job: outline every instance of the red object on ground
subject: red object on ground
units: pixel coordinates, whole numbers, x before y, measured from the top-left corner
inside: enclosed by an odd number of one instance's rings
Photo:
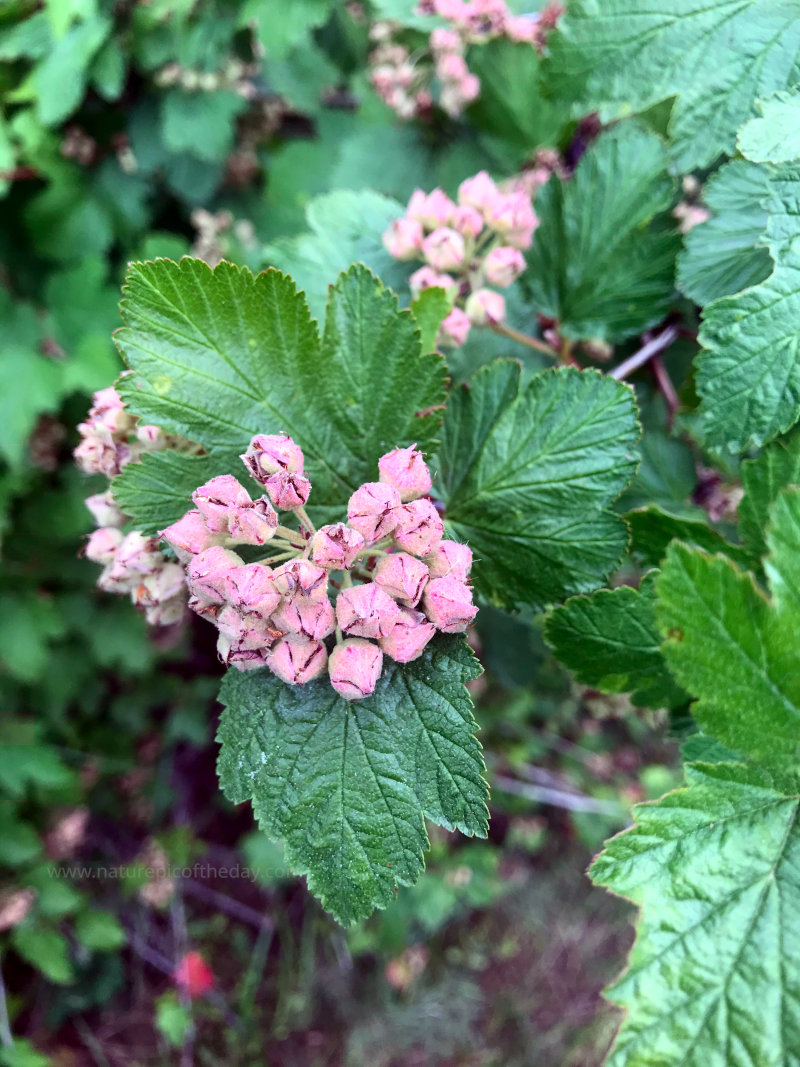
[[[214,984],[214,975],[199,952],[191,951],[184,955],[173,972],[173,980],[193,998],[201,996],[212,988]]]

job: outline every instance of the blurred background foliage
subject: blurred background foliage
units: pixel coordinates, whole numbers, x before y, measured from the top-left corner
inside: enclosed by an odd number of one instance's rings
[[[662,793],[678,780],[673,746],[660,739],[656,717],[574,684],[546,650],[535,621],[485,609],[475,638],[487,674],[474,686],[493,791],[490,841],[478,844],[433,829],[428,873],[389,910],[350,930],[339,929],[285,870],[279,850],[254,831],[249,809],[233,809],[218,793],[214,768],[218,665],[210,629],[199,624],[176,641],[153,636],[129,606],[94,590],[95,568],[78,555],[91,521],[82,499],[97,489],[71,465],[75,431],[92,391],[111,383],[121,368],[111,340],[126,263],[132,259],[195,254],[214,264],[224,257],[258,270],[272,262],[292,271],[318,302],[339,269],[361,257],[402,293],[406,280],[375,239],[417,185],[449,190],[481,168],[509,176],[545,146],[566,151],[582,134],[570,111],[540,98],[536,50],[494,40],[477,57],[483,96],[459,121],[437,113],[430,122],[402,125],[368,85],[369,21],[414,11],[400,0],[348,3],[338,0],[3,0],[0,7],[0,296],[4,340],[0,366],[0,952],[8,1021],[0,1008],[0,1065],[15,1066],[195,1062],[313,1064],[585,1065],[600,1063],[616,1022],[598,991],[621,967],[630,938],[627,906],[590,887],[582,872],[605,837],[626,825],[630,802]],[[626,503],[685,500],[695,477],[689,454],[657,428],[664,418],[655,409],[642,468]],[[456,379],[495,354],[509,354],[538,369],[538,355],[484,333],[452,357]],[[201,952],[214,980],[191,999],[173,971],[189,950]],[[532,315],[510,291],[522,328]],[[674,483],[663,481],[665,449]]]

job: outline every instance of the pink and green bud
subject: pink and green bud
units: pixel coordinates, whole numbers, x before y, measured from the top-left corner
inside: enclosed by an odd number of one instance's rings
[[[479,289],[472,293],[466,301],[465,310],[470,322],[477,326],[486,326],[504,322],[506,314],[505,298],[501,294],[489,289]]]
[[[395,543],[403,550],[413,555],[421,557],[428,555],[436,548],[442,539],[444,528],[442,520],[432,502],[426,499],[418,499],[403,505],[400,511],[400,518],[394,534]]]
[[[187,614],[187,603],[184,594],[150,605],[144,609],[145,618],[148,625],[163,627],[173,626],[183,622]]]
[[[93,495],[85,499],[85,504],[99,527],[121,527],[125,522],[127,518],[113,499],[111,489],[103,493]]]
[[[471,323],[465,311],[455,306],[442,322],[437,339],[437,344],[442,347],[459,347],[465,343],[471,328]]]
[[[175,523],[160,532],[160,537],[172,547],[180,561],[184,563],[188,562],[191,558],[218,543],[222,535],[215,534],[210,532],[201,513],[197,510],[191,510]]]
[[[463,582],[467,581],[473,560],[472,550],[466,545],[450,540],[442,540],[432,553],[426,556],[424,561],[428,568],[431,578],[452,577]]]
[[[342,522],[321,527],[311,539],[311,557],[316,564],[329,570],[349,569],[366,545],[365,537],[359,532]]]
[[[320,676],[324,671],[328,661],[327,651],[323,643],[300,634],[288,634],[279,640],[272,648],[267,657],[267,666],[284,682],[294,685],[303,684]]]
[[[187,576],[189,589],[199,606],[205,607],[226,603],[230,589],[230,572],[235,568],[244,566],[243,560],[236,553],[215,545],[194,557],[187,567]]]
[[[120,530],[115,527],[105,527],[93,531],[87,541],[84,551],[86,557],[96,563],[105,564],[112,563],[123,540],[123,535]]]
[[[428,568],[422,561],[404,552],[390,554],[380,558],[373,573],[373,580],[383,591],[403,605],[411,607],[416,606],[429,579]]]
[[[276,588],[272,573],[269,567],[260,563],[252,563],[241,566],[235,566],[229,570],[223,583],[225,599],[238,609],[268,618],[281,602],[281,594]]]
[[[301,473],[291,473],[287,471],[280,471],[269,476],[265,482],[266,491],[276,509],[288,511],[304,506],[308,499],[311,489],[310,480]]]
[[[416,220],[403,217],[394,221],[384,233],[382,239],[383,244],[387,252],[396,259],[404,261],[418,258],[422,249],[423,231],[421,224]]]
[[[499,194],[497,186],[486,171],[481,171],[473,177],[462,182],[458,190],[458,199],[459,205],[473,208],[483,215],[494,202]]]
[[[403,448],[396,448],[380,457],[378,464],[380,482],[392,487],[399,495],[401,501],[406,502],[426,494],[431,490],[432,482],[429,470],[424,460],[423,454],[413,445]]]
[[[236,643],[231,641],[226,635],[220,634],[217,644],[217,652],[220,660],[227,666],[231,666],[241,671],[259,669],[267,666],[267,651],[265,647],[253,650],[240,648]]]
[[[306,635],[316,640],[321,640],[333,633],[336,627],[336,619],[333,607],[327,598],[323,601],[315,600],[301,594],[296,594],[285,601],[273,612],[273,623],[283,631]]]
[[[261,546],[274,537],[278,523],[278,517],[276,512],[265,496],[254,501],[250,501],[245,505],[232,508],[229,517],[229,534],[231,539],[236,542],[252,545]]]
[[[231,516],[234,510],[243,506],[248,507],[252,502],[248,492],[233,475],[223,475],[213,478],[193,492],[192,499],[196,507],[202,515],[209,530],[213,533],[228,533]]]
[[[523,255],[518,249],[508,246],[501,246],[491,250],[484,259],[483,268],[486,279],[489,283],[500,288],[506,288],[512,284],[525,269],[525,261]]]
[[[164,564],[164,558],[158,548],[158,540],[150,538],[138,531],[134,531],[124,537],[117,550],[112,567],[111,576],[118,581],[136,578],[140,575],[147,574]]]
[[[284,434],[274,435],[258,434],[253,437],[245,453],[240,457],[252,477],[263,485],[270,475],[283,471],[294,474],[303,472],[304,457],[301,449],[291,438]]]
[[[97,428],[101,427],[116,435],[126,435],[135,427],[136,419],[125,411],[124,402],[113,386],[96,392],[93,396],[93,402],[89,412],[89,421]]]
[[[382,481],[365,483],[351,495],[348,504],[348,523],[362,535],[367,543],[374,543],[388,536],[395,529],[399,516],[398,512],[401,502],[399,491],[392,485]]]
[[[476,616],[478,609],[473,603],[471,589],[464,583],[453,577],[436,578],[429,582],[423,595],[423,608],[429,620],[441,631],[447,633],[463,632]]]
[[[379,640],[380,649],[396,662],[407,663],[417,659],[435,634],[436,628],[421,612],[408,608],[401,608],[400,616],[389,635]]]
[[[272,573],[272,581],[278,592],[285,596],[291,596],[297,593],[307,596],[314,600],[321,601],[327,601],[328,574],[322,567],[305,559],[296,559],[285,563],[275,569]]]
[[[419,222],[425,229],[433,230],[438,227],[447,225],[456,206],[441,189],[437,188],[427,195],[421,190],[416,190],[412,195],[409,201],[406,214],[408,218]]]
[[[469,206],[464,205],[456,208],[453,214],[451,224],[452,228],[463,236],[475,238],[480,234],[484,226],[484,219],[480,212]]]
[[[328,669],[331,685],[345,700],[358,700],[363,699],[373,693],[382,670],[383,656],[379,647],[366,640],[353,638],[336,645],[328,659]]]
[[[458,269],[462,266],[465,254],[465,247],[464,238],[456,230],[446,227],[442,227],[435,230],[424,239],[422,246],[422,251],[429,265],[437,271],[444,272]]]
[[[149,608],[180,596],[185,603],[186,579],[183,567],[176,563],[164,563],[163,565],[144,577],[132,591],[131,598],[134,604],[139,607]]]
[[[372,581],[359,585],[346,588],[341,591],[336,602],[336,617],[339,627],[351,636],[376,639],[388,635],[399,617],[399,607],[391,597]]]
[[[435,271],[432,267],[426,265],[413,273],[409,279],[409,285],[413,296],[418,296],[421,292],[434,287],[442,288],[450,297],[455,297],[458,292],[458,286],[452,276]]]

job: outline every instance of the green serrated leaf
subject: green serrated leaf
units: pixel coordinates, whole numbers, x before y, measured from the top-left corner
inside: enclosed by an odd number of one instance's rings
[[[284,840],[288,865],[297,873],[307,875],[310,888],[341,923],[350,923],[390,904],[398,885],[413,885],[423,868],[423,853],[428,845],[423,816],[450,829],[483,836],[487,833],[487,786],[466,683],[481,672],[462,637],[439,636],[413,664],[387,664],[374,695],[356,704],[339,698],[326,680],[290,688],[268,672],[228,673],[219,699],[227,706],[219,725],[220,754],[218,768],[223,791],[236,804],[251,798],[255,814],[267,835]]]
[[[657,803],[637,806],[635,827],[612,839],[590,870],[594,881],[640,905],[642,913],[628,969],[606,995],[627,1012],[608,1063],[609,1067],[756,1067],[797,1067],[797,1035],[800,1031],[800,804],[796,775],[773,776],[762,770],[737,764],[697,764],[687,769],[688,787],[668,794]]]
[[[174,90],[165,94],[162,100],[163,141],[171,151],[177,153],[188,153],[202,160],[212,162],[223,160],[232,148],[236,131],[235,118],[246,106],[245,100],[239,95],[231,91],[201,92],[190,93],[179,90]]]
[[[626,525],[608,507],[629,482],[636,468],[636,444],[639,432],[632,390],[594,371],[550,370],[536,376],[522,389],[519,363],[498,360],[479,371],[467,387],[452,394],[445,416],[436,489],[446,501],[446,521],[458,539],[470,543],[476,559],[473,574],[480,595],[499,605],[528,604],[541,607],[575,593],[592,591],[618,563],[627,545]]]
[[[766,530],[770,511],[780,491],[787,486],[800,484],[800,431],[794,431],[789,437],[771,442],[757,459],[744,461],[741,465],[740,475],[745,494],[738,507],[740,534],[748,549],[753,563],[758,563],[767,551]]]
[[[547,85],[558,95],[580,102],[584,110],[605,106],[606,113],[625,114],[633,110],[642,111],[660,101],[676,96],[669,123],[671,151],[678,170],[685,172],[711,163],[720,155],[734,151],[736,129],[754,113],[754,100],[800,82],[800,24],[794,4],[788,0],[672,0],[668,5],[658,0],[573,0],[548,43],[551,61]]]
[[[735,160],[722,167],[709,181],[704,190],[704,200],[712,215],[709,220],[694,227],[685,237],[685,247],[678,258],[678,286],[684,294],[701,306],[764,281],[772,273],[773,265],[768,249],[759,244],[767,226],[767,213],[764,202],[769,193],[768,177],[764,168],[743,160]]]
[[[648,708],[677,707],[688,702],[689,696],[675,683],[666,666],[661,650],[661,636],[656,625],[654,584],[655,571],[645,577],[639,590],[625,586],[610,590],[599,590],[590,595],[572,598],[549,614],[545,629],[545,638],[556,655],[581,683],[612,693],[630,693],[634,705]]]
[[[412,312],[398,312],[396,299],[363,265],[355,265],[332,285],[322,340],[304,300],[291,279],[272,269],[256,276],[223,261],[213,272],[201,261],[185,258],[178,264],[163,260],[131,266],[122,307],[125,325],[115,338],[134,374],[122,381],[120,391],[137,415],[201,444],[208,455],[201,460],[156,458],[120,478],[121,500],[126,511],[152,528],[166,525],[187,508],[186,479],[189,470],[237,472],[241,466],[238,458],[254,433],[287,432],[303,447],[313,488],[310,509],[322,522],[340,518],[342,507],[358,485],[376,477],[378,457],[395,446],[417,442],[422,450],[430,449],[438,429],[436,408],[443,402],[445,365],[439,356],[420,352],[419,335]],[[168,483],[178,470],[181,476],[170,497]]]
[[[698,699],[691,709],[702,730],[731,748],[775,766],[796,764],[800,748],[800,651],[797,640],[800,606],[796,553],[800,537],[800,490],[783,490],[770,513],[775,528],[769,540],[770,555],[765,563],[773,596],[769,601],[749,573],[742,572],[724,557],[713,557],[676,542],[670,546],[657,588],[657,616],[667,663],[678,682]]]
[[[772,173],[769,180],[770,195],[766,202],[768,221],[764,239],[776,267],[766,280],[734,296],[720,298],[706,307],[699,339],[704,350],[697,359],[697,387],[706,442],[742,452],[749,442],[759,446],[791,428],[800,416],[800,361],[796,339],[796,324],[800,315],[800,224],[796,208],[800,179],[800,166],[786,166]]]
[[[721,553],[736,562],[746,565],[750,559],[749,553],[741,546],[730,543],[705,521],[685,516],[676,516],[656,506],[649,506],[628,512],[624,515],[631,534],[631,550],[646,567],[658,567],[665,556],[669,543],[676,539],[711,553]]]
[[[800,159],[800,92],[795,88],[790,92],[780,92],[757,102],[758,117],[751,119],[744,124],[737,135],[737,148],[746,158],[758,163],[782,163]]]
[[[381,239],[389,224],[403,214],[404,207],[395,200],[366,190],[355,192],[349,190],[329,193],[314,199],[306,207],[306,221],[311,233],[276,241],[264,248],[264,261],[291,275],[305,294],[314,315],[322,318],[329,284],[339,271],[344,270],[354,261],[362,262],[388,285],[402,296],[406,294],[408,267],[390,256],[383,247]]]
[[[421,351],[426,352],[431,352],[435,350],[437,337],[442,321],[449,313],[452,307],[452,302],[443,288],[432,287],[423,291],[410,305],[420,331],[421,337]]]
[[[675,220],[668,213],[674,194],[674,182],[667,172],[668,159],[664,141],[631,120],[603,134],[587,151],[569,182],[553,176],[536,196],[536,212],[539,220],[522,283],[536,312],[556,318],[565,337],[620,341],[660,321],[670,306],[674,288],[674,266],[680,243]]]
[[[46,126],[55,126],[69,116],[79,105],[84,93],[91,61],[110,33],[112,25],[110,18],[99,15],[94,15],[84,21],[73,25],[62,38],[54,44],[43,61],[34,71],[33,82],[37,96],[37,107],[40,120]]]

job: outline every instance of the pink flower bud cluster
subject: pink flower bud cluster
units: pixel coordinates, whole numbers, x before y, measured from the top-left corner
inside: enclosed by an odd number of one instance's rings
[[[102,474],[110,478],[118,474],[127,463],[138,460],[143,452],[162,450],[169,446],[170,439],[159,426],[139,424],[139,419],[126,411],[124,403],[113,386],[96,392],[86,420],[77,426],[82,439],[73,454],[77,465],[86,472],[92,474]]]
[[[103,566],[97,585],[103,591],[129,596],[133,604],[143,612],[148,623],[155,626],[174,626],[186,620],[187,596],[183,568],[165,557],[160,550],[158,541],[138,531],[122,532],[128,521],[109,490],[88,497],[85,502],[97,526],[88,539],[84,551],[85,557]],[[110,479],[128,463],[138,460],[143,452],[163,449],[180,443],[183,439],[168,436],[160,427],[140,424],[138,418],[128,413],[120,396],[112,386],[96,393],[86,421],[77,426],[83,439],[73,454],[78,466],[89,474],[103,474]]]
[[[510,13],[504,0],[419,0],[418,13],[435,15],[448,21],[448,26],[435,28],[431,33],[428,48],[410,53],[409,49],[395,40],[395,35],[403,30],[402,25],[383,21],[375,22],[370,35],[378,45],[370,56],[371,81],[382,100],[406,121],[431,111],[434,103],[434,90],[438,88],[438,106],[454,119],[480,95],[480,79],[467,67],[466,48],[500,37],[530,44],[542,52],[548,30],[552,29],[564,8],[559,4],[550,4],[541,12],[526,16],[515,16]]]
[[[431,287],[441,287],[454,299],[455,305],[443,322],[438,340],[441,345],[453,347],[464,344],[472,326],[488,326],[505,321],[505,299],[497,289],[505,289],[513,283],[526,267],[522,250],[529,248],[537,221],[529,194],[519,181],[508,191],[502,190],[485,171],[460,184],[456,203],[439,188],[428,194],[416,189],[409,200],[405,216],[393,222],[383,235],[383,245],[391,255],[400,260],[422,259],[426,263],[411,275],[409,282],[414,296]]]
[[[266,667],[288,684],[302,684],[326,674],[333,688],[347,700],[361,699],[374,692],[386,656],[402,664],[418,658],[437,630],[453,633],[465,631],[477,612],[468,583],[472,557],[469,547],[443,539],[443,522],[428,495],[432,478],[421,454],[414,446],[392,450],[379,460],[379,481],[362,484],[350,497],[346,521],[314,528],[303,507],[310,490],[301,449],[286,435],[255,435],[242,459],[248,472],[265,489],[276,509],[294,510],[300,527],[297,531],[264,516],[265,497],[253,502],[234,477],[225,474],[203,485],[192,495],[196,507],[161,533],[185,564],[190,607],[218,627],[218,654],[225,663],[243,671]],[[231,546],[264,544],[268,540],[276,554],[248,563]],[[304,504],[281,505],[288,483]]]

